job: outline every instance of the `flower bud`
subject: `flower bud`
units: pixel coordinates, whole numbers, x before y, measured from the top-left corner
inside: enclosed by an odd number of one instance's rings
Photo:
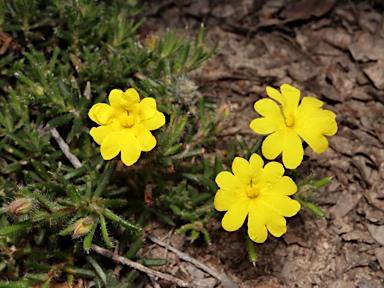
[[[17,216],[20,215],[25,214],[29,212],[32,204],[30,199],[24,198],[22,198],[15,200],[9,204],[8,211],[9,212]]]
[[[330,183],[332,178],[333,177],[326,177],[324,178],[320,180],[319,180],[313,184],[313,188],[317,189],[318,188],[322,187]]]
[[[93,223],[95,219],[92,217],[88,217],[86,218],[82,218],[77,221],[76,222],[73,226],[73,231],[72,238],[74,239],[85,235],[91,230],[92,226]]]

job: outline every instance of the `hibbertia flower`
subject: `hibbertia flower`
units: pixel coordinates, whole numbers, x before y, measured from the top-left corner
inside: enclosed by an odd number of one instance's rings
[[[249,161],[240,157],[235,158],[232,165],[232,173],[228,171],[219,172],[215,180],[220,189],[217,192],[214,199],[214,205],[217,211],[227,211],[222,220],[222,225],[224,229],[231,232],[239,229],[243,224],[248,215],[248,234],[251,239],[258,243],[262,243],[267,239],[268,231],[277,238],[286,233],[286,221],[284,217],[290,217],[296,214],[300,208],[299,202],[290,198],[289,195],[293,195],[297,191],[297,187],[293,180],[287,176],[283,176],[284,172],[284,166],[277,162],[270,162],[263,167],[264,163],[261,157],[256,154],[252,154]]]
[[[101,146],[100,151],[103,159],[109,160],[115,157],[121,152],[121,159],[125,165],[129,166],[138,161],[142,151],[148,152],[156,146],[156,139],[150,131],[157,129],[165,124],[165,119],[164,114],[158,111],[156,107],[156,101],[152,98],[145,98],[141,100],[137,91],[133,88],[129,88],[124,92],[121,90],[115,89],[111,91],[108,98],[110,105],[103,103],[99,103],[92,106],[88,114],[93,121],[101,126],[90,129],[90,134],[97,143]]]
[[[280,88],[281,92],[271,87],[266,88],[268,96],[275,100],[267,99],[261,99],[255,103],[254,108],[263,118],[254,119],[250,124],[250,128],[255,132],[259,134],[268,135],[262,145],[262,152],[265,157],[270,160],[274,159],[282,153],[282,160],[285,167],[291,169],[297,168],[301,164],[304,154],[302,139],[317,153],[323,153],[328,147],[328,141],[325,136],[333,136],[337,131],[336,114],[330,111],[322,109],[323,102],[315,98],[307,96],[302,99],[300,105],[300,91],[296,88],[288,84],[283,84]],[[276,100],[280,106],[275,102]]]

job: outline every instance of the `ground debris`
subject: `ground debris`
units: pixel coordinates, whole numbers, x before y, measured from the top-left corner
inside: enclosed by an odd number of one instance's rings
[[[232,234],[219,229],[212,232],[212,245],[203,249],[187,242],[183,247],[184,251],[223,270],[230,276],[239,279],[240,287],[330,287],[339,288],[362,287],[367,288],[384,287],[384,117],[384,25],[381,1],[315,1],[309,0],[237,1],[190,1],[175,5],[165,5],[148,21],[162,33],[172,24],[181,29],[186,22],[189,27],[199,27],[202,21],[207,28],[208,37],[207,42],[218,43],[221,48],[220,52],[192,75],[200,85],[201,94],[212,101],[230,103],[233,115],[225,125],[219,149],[225,149],[225,144],[241,135],[248,144],[255,140],[255,136],[249,128],[249,122],[258,116],[252,107],[254,102],[266,96],[265,86],[279,87],[283,82],[296,86],[306,95],[314,96],[324,102],[324,107],[336,112],[339,129],[337,135],[329,138],[329,150],[319,155],[307,148],[306,153],[310,158],[300,172],[308,173],[315,171],[320,177],[333,176],[332,184],[321,189],[314,200],[325,212],[327,218],[319,218],[304,209],[297,216],[290,219],[287,233],[280,240],[271,236],[265,244],[257,246],[258,260],[255,268],[249,263],[244,240],[244,229]]]

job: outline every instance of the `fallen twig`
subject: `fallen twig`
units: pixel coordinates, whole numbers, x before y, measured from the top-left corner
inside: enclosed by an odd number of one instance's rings
[[[171,275],[159,272],[155,270],[153,270],[138,263],[130,260],[122,256],[120,256],[106,249],[100,247],[96,245],[92,245],[92,249],[96,252],[104,256],[112,259],[130,267],[140,271],[147,274],[148,275],[158,277],[167,281],[174,283],[179,286],[182,287],[193,287],[188,283]]]
[[[50,132],[58,144],[60,148],[65,155],[71,163],[75,168],[79,168],[83,166],[82,165],[81,163],[75,155],[70,152],[69,147],[65,141],[62,138],[56,128],[51,127],[53,128],[49,128]]]
[[[206,272],[214,277],[220,281],[223,287],[234,287],[238,286],[234,283],[225,275],[213,270],[206,265],[186,254],[173,247],[168,245],[162,241],[152,236],[148,235],[145,236],[154,243],[160,246],[164,247],[168,247],[168,249],[174,253],[180,258],[188,262],[189,262],[198,268]]]

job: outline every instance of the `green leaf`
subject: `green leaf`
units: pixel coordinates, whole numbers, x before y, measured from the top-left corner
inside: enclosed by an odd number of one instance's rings
[[[108,231],[106,226],[106,222],[104,217],[101,213],[99,216],[100,221],[100,225],[102,233],[102,236],[107,247],[107,248],[111,248],[113,246],[111,241],[109,237]]]
[[[115,170],[117,165],[117,162],[114,162],[110,161],[109,163],[108,161],[105,167],[104,173],[101,179],[99,184],[93,194],[93,198],[99,198],[106,188]]]
[[[84,251],[89,252],[92,246],[93,239],[96,229],[98,225],[98,220],[95,220],[93,223],[93,225],[90,231],[84,238],[83,243],[83,247]]]
[[[0,235],[2,236],[6,236],[12,233],[28,228],[32,226],[34,224],[31,222],[26,221],[28,222],[23,222],[11,225],[0,229]]]
[[[92,267],[95,271],[98,277],[103,283],[105,285],[106,285],[107,281],[107,277],[106,274],[103,269],[100,265],[93,257],[89,255],[90,256],[86,256],[86,258],[88,262]],[[103,286],[105,287],[107,286]]]
[[[48,125],[51,127],[57,127],[65,124],[72,120],[74,117],[75,116],[71,113],[67,113],[63,115],[61,115],[47,122],[47,126]]]

